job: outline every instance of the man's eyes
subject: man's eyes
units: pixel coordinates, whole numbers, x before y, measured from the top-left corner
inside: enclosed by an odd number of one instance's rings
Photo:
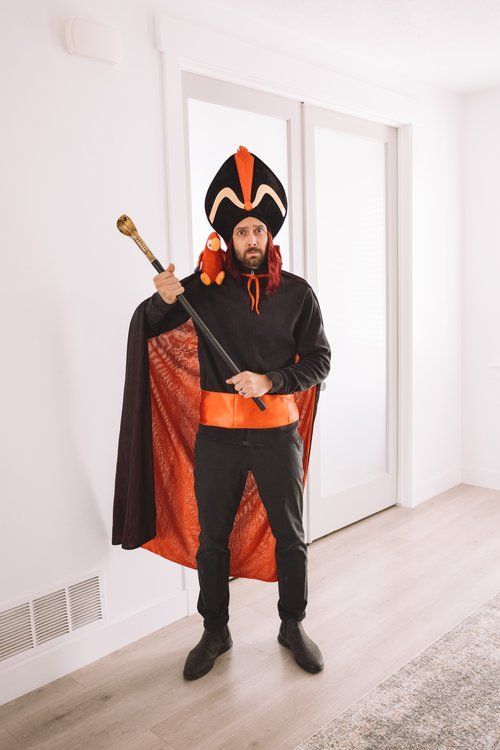
[[[244,230],[240,229],[239,231],[238,229],[238,234],[244,234],[247,232]],[[256,229],[258,230],[256,231],[260,232],[264,232],[264,228],[262,227],[260,227]]]

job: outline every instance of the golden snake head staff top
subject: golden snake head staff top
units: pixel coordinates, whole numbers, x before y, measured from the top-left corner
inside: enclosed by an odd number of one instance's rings
[[[117,227],[121,233],[132,238],[151,263],[153,263],[159,272],[164,270],[139,234],[136,227],[131,219],[127,215],[123,214],[117,219]]]
[[[119,231],[128,236],[132,236],[134,233],[137,234],[137,229],[132,221],[127,215],[123,214],[118,218],[117,223],[117,227]]]

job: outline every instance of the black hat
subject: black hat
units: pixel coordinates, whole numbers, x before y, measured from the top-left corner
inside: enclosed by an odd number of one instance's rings
[[[267,165],[243,146],[239,146],[238,151],[227,159],[220,168],[209,186],[205,200],[205,210],[209,223],[224,239],[227,244],[231,238],[235,225],[250,215],[261,220],[267,227],[274,238],[285,220],[287,209],[287,197],[282,183]]]

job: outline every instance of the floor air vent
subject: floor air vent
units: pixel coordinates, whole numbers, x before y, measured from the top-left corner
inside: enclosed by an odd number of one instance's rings
[[[10,608],[0,613],[0,661],[4,660],[28,651],[85,626],[103,619],[102,592],[99,574],[90,578],[35,598],[29,601]]]

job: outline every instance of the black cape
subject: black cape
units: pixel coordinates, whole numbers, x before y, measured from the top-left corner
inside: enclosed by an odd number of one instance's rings
[[[199,423],[200,385],[196,330],[191,319],[172,330],[151,331],[146,318],[147,299],[139,304],[132,317],[128,335],[123,403],[119,436],[113,508],[112,543],[126,549],[144,548],[169,560],[196,569],[199,527],[193,477],[194,445]],[[275,541],[253,477],[250,472],[230,539],[231,559],[230,575],[270,581],[278,580],[274,553]],[[304,446],[303,457],[304,485],[307,477],[311,443],[320,391],[320,384],[294,394],[300,416],[298,427]]]

